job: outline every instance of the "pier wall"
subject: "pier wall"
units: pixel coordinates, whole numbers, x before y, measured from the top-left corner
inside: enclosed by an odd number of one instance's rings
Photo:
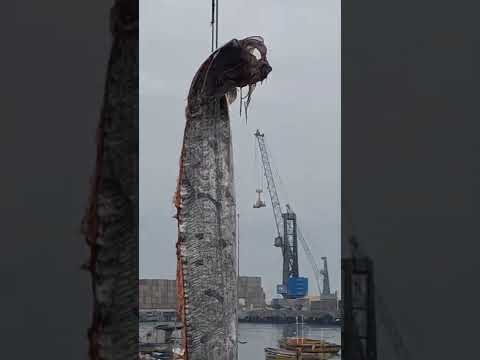
[[[139,307],[142,310],[157,309],[175,309],[177,297],[175,280],[165,279],[140,279],[139,284]],[[249,276],[240,276],[238,284],[238,296],[241,306],[247,309],[256,308],[262,308],[266,306],[265,297],[265,293],[262,287],[261,281],[261,277]]]
[[[141,279],[139,283],[139,309],[176,309],[176,281],[167,279]]]

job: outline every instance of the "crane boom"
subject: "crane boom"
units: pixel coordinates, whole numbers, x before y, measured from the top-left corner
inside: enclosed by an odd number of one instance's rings
[[[273,211],[276,225],[278,238],[282,239],[283,223],[282,212],[281,207],[276,188],[273,175],[268,156],[264,139],[264,135],[257,129],[254,135],[257,139],[261,155],[262,161],[263,166],[267,182],[267,186],[272,204]],[[280,244],[275,243],[275,246],[279,246]]]
[[[315,278],[319,294],[320,295],[322,294],[321,281],[320,274],[321,276],[321,271],[318,267],[307,243],[300,231],[298,228],[298,237],[309,262],[311,265]]]

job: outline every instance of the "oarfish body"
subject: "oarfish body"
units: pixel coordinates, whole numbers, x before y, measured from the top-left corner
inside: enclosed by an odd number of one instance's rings
[[[138,360],[138,223],[137,219],[138,203],[138,33],[138,3],[134,1],[123,1],[117,0],[111,12],[111,27],[113,35],[113,42],[107,73],[103,107],[98,132],[97,156],[96,167],[89,205],[83,224],[87,242],[90,247],[90,258],[84,268],[91,272],[93,296],[93,318],[89,333],[89,360]]]
[[[185,360],[237,360],[237,290],[235,218],[236,214],[231,130],[228,112],[228,103],[234,100],[237,87],[250,86],[249,96],[256,82],[264,80],[271,70],[266,58],[266,49],[261,38],[255,37],[242,40],[232,40],[212,54],[201,66],[191,84],[186,112],[186,123],[180,163],[180,171],[175,201],[178,222],[177,263],[178,314],[183,326],[183,347]],[[254,49],[258,49],[259,57],[254,56]]]

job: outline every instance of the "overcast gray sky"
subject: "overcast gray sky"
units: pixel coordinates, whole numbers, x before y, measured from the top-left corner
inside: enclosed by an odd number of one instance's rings
[[[254,0],[231,1],[221,0],[219,12],[219,44],[238,38],[256,35],[264,37],[273,70],[267,82],[255,89],[249,111],[248,124],[239,115],[238,100],[229,108],[232,126],[236,183],[237,210],[240,214],[240,275],[260,276],[268,299],[275,294],[275,286],[281,282],[281,250],[273,246],[275,227],[268,191],[264,189],[268,208],[252,209],[258,183],[258,172],[254,166],[254,133],[257,128],[264,132],[266,141],[282,180],[280,197],[283,204],[289,202],[297,213],[299,225],[321,267],[321,256],[328,256],[332,291],[340,288],[340,31],[340,2],[332,0],[305,0],[301,2],[282,0]],[[141,0],[140,5],[140,278],[175,278],[175,245],[177,234],[175,212],[172,202],[178,171],[180,150],[185,122],[184,111],[188,89],[195,72],[210,53],[210,1],[187,0]],[[309,277],[310,294],[318,294],[313,274],[304,254],[300,249],[299,266],[301,275]]]

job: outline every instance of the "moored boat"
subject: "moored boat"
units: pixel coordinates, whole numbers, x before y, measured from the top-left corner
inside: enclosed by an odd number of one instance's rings
[[[295,351],[277,348],[271,348],[267,347],[269,348],[265,348],[265,352],[266,360],[288,360],[292,359],[305,360],[324,360],[332,358],[336,354],[328,353],[304,353],[300,351]]]
[[[289,338],[284,338],[279,341],[279,347],[286,350],[295,351],[300,348],[301,353],[317,353],[336,354],[340,351],[341,347],[340,345],[322,340],[311,339],[307,338],[299,338],[291,337]]]

